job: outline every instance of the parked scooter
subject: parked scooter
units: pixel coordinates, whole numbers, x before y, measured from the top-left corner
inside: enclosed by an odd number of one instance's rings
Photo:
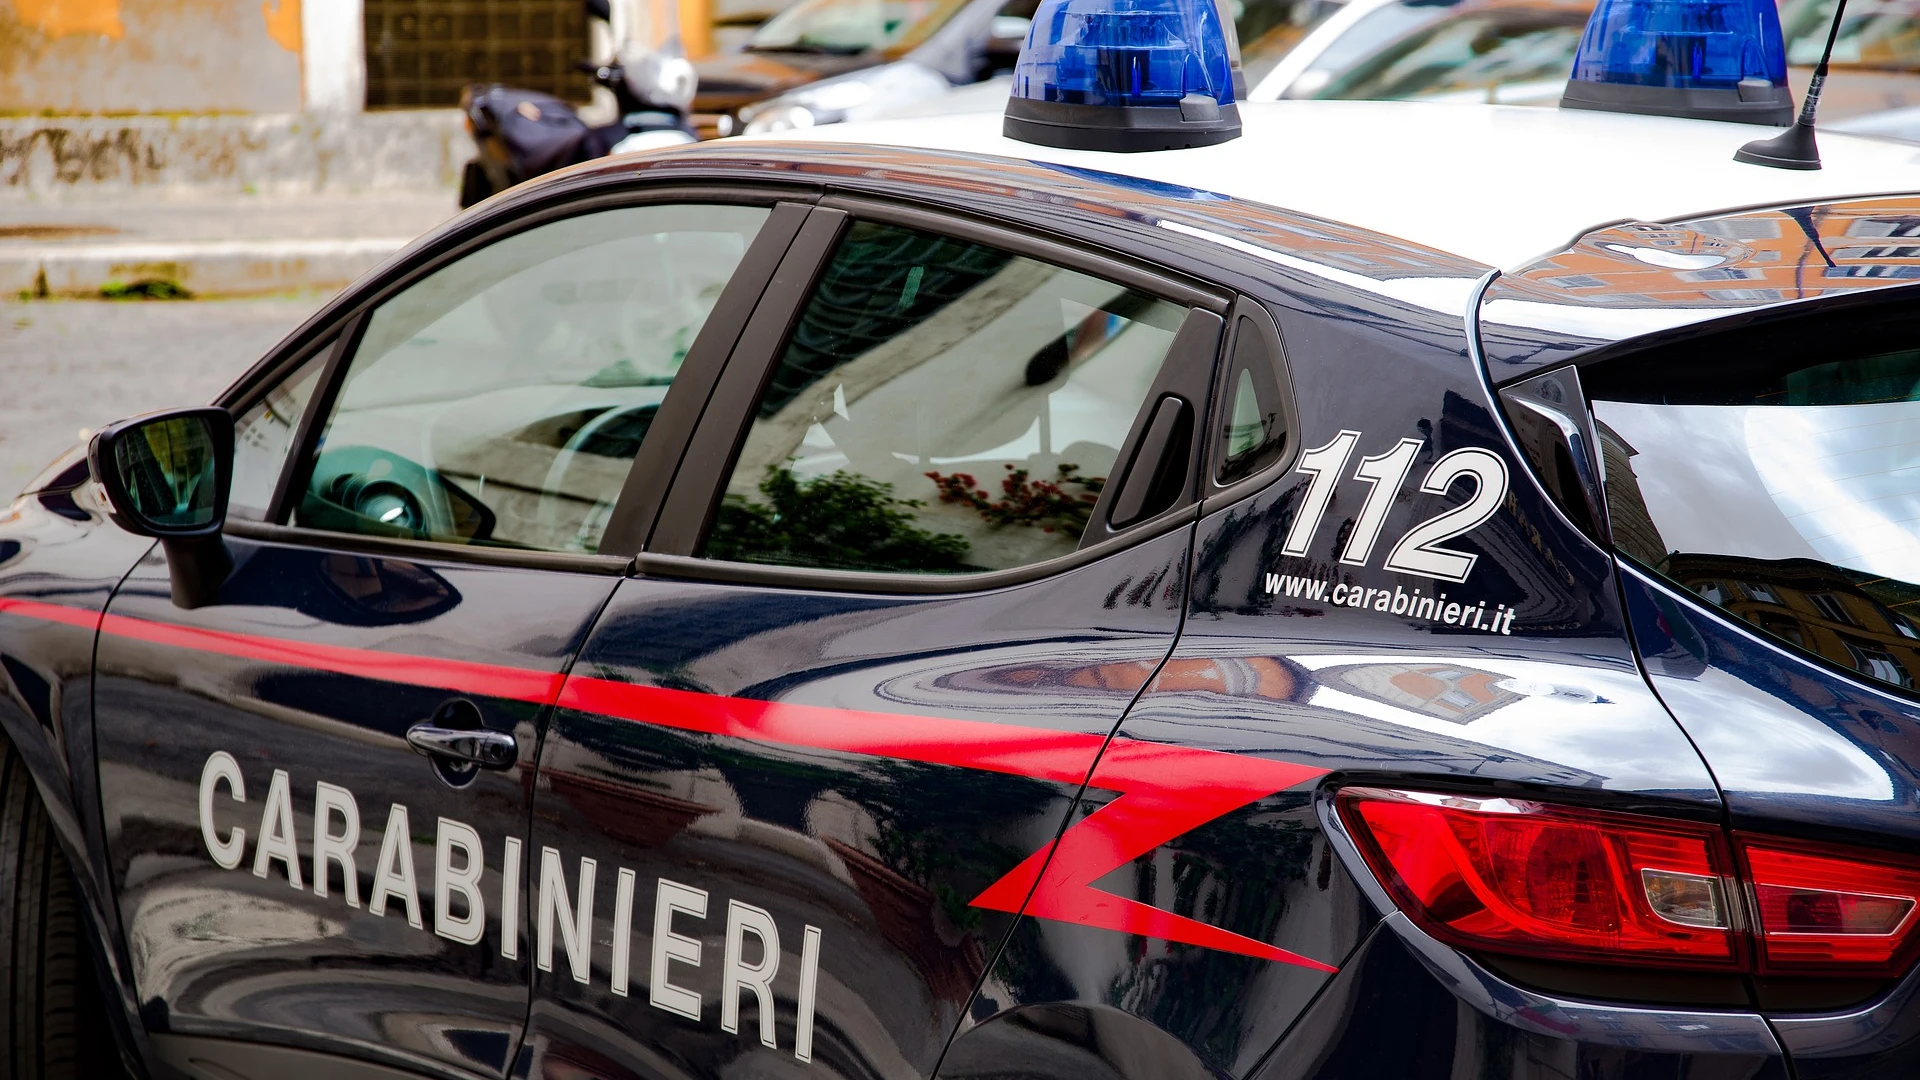
[[[493,84],[472,84],[462,91],[461,106],[477,149],[476,157],[465,165],[460,190],[460,207],[467,208],[500,191],[546,172],[611,154],[696,141],[687,114],[697,86],[692,63],[676,54],[653,52],[603,65],[581,62],[577,66],[614,94],[621,119],[613,124],[590,128],[567,102],[551,95]],[[588,15],[608,20],[607,0],[587,0]]]

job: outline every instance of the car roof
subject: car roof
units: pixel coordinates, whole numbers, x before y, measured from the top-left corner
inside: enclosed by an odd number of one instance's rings
[[[942,150],[1077,167],[1210,192],[1342,222],[1506,270],[1522,267],[1598,226],[1627,221],[1677,222],[1738,208],[1829,201],[1840,197],[1920,191],[1920,145],[1823,132],[1821,171],[1790,171],[1736,163],[1735,150],[1772,129],[1748,125],[1570,110],[1420,102],[1288,101],[1240,104],[1244,137],[1210,147],[1132,154],[1064,150],[1004,138],[998,111],[845,124],[763,138]]]

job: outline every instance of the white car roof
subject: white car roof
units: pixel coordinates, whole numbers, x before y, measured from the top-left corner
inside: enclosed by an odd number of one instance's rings
[[[1226,144],[1184,150],[1126,154],[1055,149],[1006,139],[998,111],[825,126],[766,138],[860,143],[976,153],[1104,171],[1250,200],[1347,223],[1512,271],[1596,226],[1628,220],[1675,222],[1730,209],[1877,194],[1920,192],[1920,145],[1826,132],[1819,139],[1825,167],[1819,171],[1788,171],[1734,162],[1738,147],[1775,129],[1746,125],[1546,108],[1417,102],[1288,101],[1240,104],[1244,135]]]

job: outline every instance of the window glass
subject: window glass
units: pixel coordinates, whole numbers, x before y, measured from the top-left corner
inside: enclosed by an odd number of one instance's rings
[[[614,210],[554,222],[499,241],[425,278],[375,311],[345,376],[295,516],[300,525],[363,534],[576,552],[594,552],[629,468],[683,358],[768,212],[761,208],[662,204]]]
[[[763,23],[751,36],[746,49],[759,52],[853,55],[873,50],[911,47],[928,37],[965,5],[965,0],[802,0]]]
[[[1094,277],[969,242],[881,224],[856,223],[830,260],[763,392],[703,550],[706,557],[846,570],[956,573],[1020,566],[1075,551],[1186,310]]]
[[[229,516],[255,520],[264,519],[299,423],[310,400],[332,347],[326,344],[287,378],[266,393],[236,419],[232,488],[229,503]]]
[[[1276,375],[1276,365],[1266,341],[1249,319],[1238,319],[1233,352],[1217,482],[1226,486],[1252,475],[1281,459],[1287,448],[1287,432]]]
[[[1453,16],[1414,32],[1330,79],[1316,97],[1347,99],[1403,99],[1467,93],[1495,101],[1497,88],[1533,83],[1564,84],[1589,14],[1584,8],[1512,8]]]
[[[1582,370],[1602,445],[1611,528],[1620,551],[1778,639],[1874,680],[1907,689],[1920,665],[1915,623],[1920,617],[1920,315],[1888,311],[1802,319],[1739,331]]]

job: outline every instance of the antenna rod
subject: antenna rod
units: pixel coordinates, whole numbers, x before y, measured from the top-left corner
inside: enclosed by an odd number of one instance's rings
[[[1838,0],[1823,53],[1811,79],[1799,117],[1788,130],[1777,136],[1748,143],[1736,152],[1735,160],[1745,163],[1793,170],[1817,170],[1822,167],[1815,137],[1815,121],[1818,104],[1829,71],[1831,54],[1835,48],[1847,1]]]

